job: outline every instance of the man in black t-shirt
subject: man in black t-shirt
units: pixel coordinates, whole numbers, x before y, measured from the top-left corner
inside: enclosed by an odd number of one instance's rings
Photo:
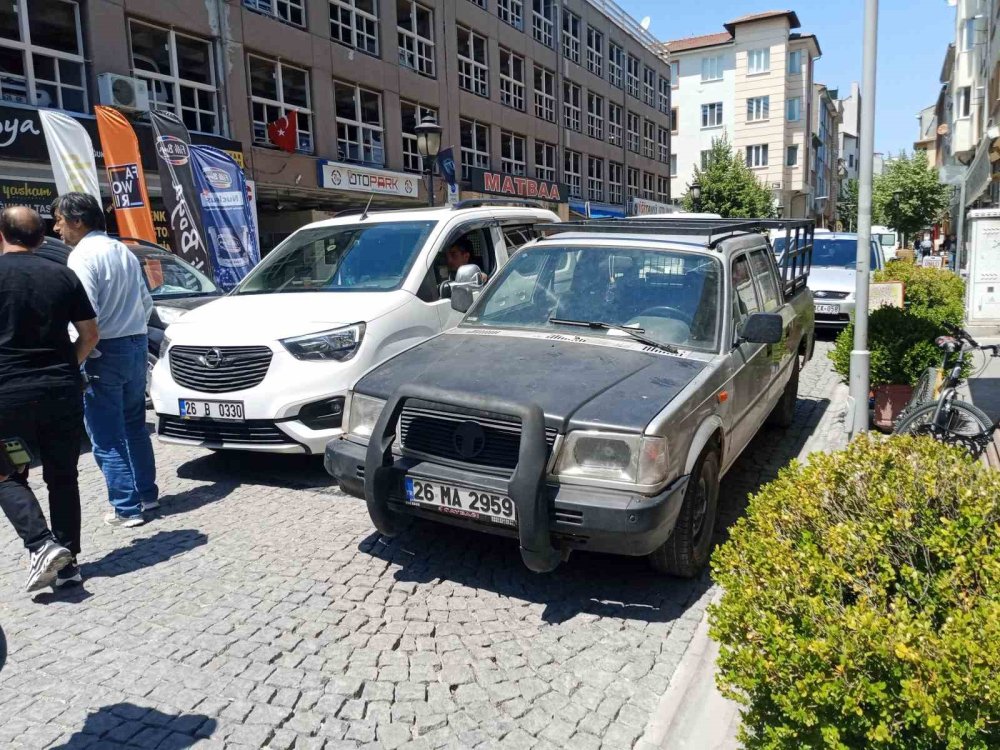
[[[21,439],[41,461],[44,480],[48,488],[52,531],[47,526],[40,505],[28,486],[25,472],[0,477],[0,506],[31,553],[27,591],[81,580],[75,557],[80,551],[81,517],[77,465],[83,431],[80,365],[98,342],[96,316],[82,283],[72,271],[32,254],[44,239],[44,225],[37,212],[25,207],[11,207],[0,212],[0,238],[4,248],[0,260],[0,440]],[[71,323],[79,333],[78,341],[70,342],[68,328]]]

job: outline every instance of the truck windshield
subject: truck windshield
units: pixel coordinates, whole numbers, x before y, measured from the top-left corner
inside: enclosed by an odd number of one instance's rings
[[[720,314],[720,264],[715,258],[679,252],[607,247],[556,247],[542,246],[520,251],[504,266],[495,282],[484,292],[462,324],[467,326],[535,329],[580,334],[582,328],[557,321],[588,322],[630,327],[659,343],[703,351],[716,351]],[[587,334],[621,338],[626,335],[621,331],[594,329]]]
[[[339,225],[301,230],[291,236],[262,261],[233,292],[238,295],[246,294],[312,292],[390,291],[400,287],[436,222],[432,221],[413,221]]]
[[[818,236],[814,238],[812,260],[812,267],[835,267],[854,268],[856,261],[857,240],[848,238],[834,239],[822,239]],[[773,248],[776,255],[779,259],[784,252],[786,240],[783,236],[773,239]],[[870,260],[871,268],[878,268],[878,261],[875,247],[873,242]]]

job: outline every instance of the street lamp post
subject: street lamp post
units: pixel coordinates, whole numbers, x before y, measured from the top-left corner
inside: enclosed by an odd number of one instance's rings
[[[700,212],[701,206],[702,189],[700,181],[696,180],[688,187],[692,198],[692,204],[694,212]]]
[[[435,206],[434,173],[434,165],[437,157],[440,152],[442,129],[434,117],[427,114],[414,129],[417,137],[417,149],[425,166],[425,170],[429,177],[428,197],[430,206]]]

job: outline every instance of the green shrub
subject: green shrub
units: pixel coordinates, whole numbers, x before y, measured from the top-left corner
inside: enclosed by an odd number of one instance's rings
[[[717,681],[723,693],[744,705],[741,739],[750,750],[788,748],[983,749],[1000,747],[1000,474],[929,438],[864,436],[839,453],[812,455],[808,467],[795,462],[751,499],[747,514],[734,525],[730,540],[716,551],[711,566],[725,594],[710,610],[711,633],[721,644]]]
[[[965,285],[961,278],[950,271],[942,269],[925,268],[908,263],[890,263],[886,269],[875,273],[873,278],[875,282],[894,281],[903,281],[906,307],[910,312],[930,320],[939,325],[946,323],[960,327],[964,320],[964,305]]]

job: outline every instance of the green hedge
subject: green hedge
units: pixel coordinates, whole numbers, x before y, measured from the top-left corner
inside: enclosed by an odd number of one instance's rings
[[[917,315],[928,319],[939,325],[946,323],[958,326],[963,324],[965,311],[964,306],[965,286],[963,280],[953,272],[943,269],[926,268],[903,262],[889,263],[885,270],[876,272],[873,277],[875,282],[902,281],[905,286],[905,301],[907,309]]]
[[[812,455],[808,467],[794,462],[752,499],[746,516],[735,524],[729,541],[714,553],[712,568],[725,593],[710,611],[712,636],[721,643],[718,682],[724,694],[744,704],[741,739],[750,750],[788,748],[986,749],[1000,747],[1000,474],[929,438],[864,436],[840,453]]]

